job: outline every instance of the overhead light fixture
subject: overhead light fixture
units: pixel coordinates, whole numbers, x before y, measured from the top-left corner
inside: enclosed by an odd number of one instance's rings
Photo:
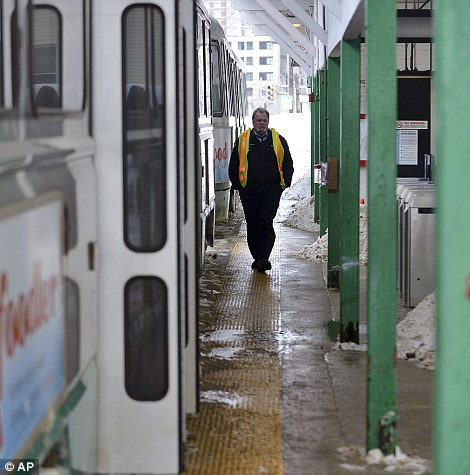
[[[292,25],[296,28],[299,28],[301,25],[301,23],[295,23]]]

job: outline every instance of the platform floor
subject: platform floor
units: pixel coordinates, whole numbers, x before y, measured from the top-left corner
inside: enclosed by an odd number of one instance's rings
[[[366,400],[367,356],[365,351],[336,350],[330,322],[339,318],[339,292],[325,289],[325,264],[318,260],[296,259],[291,254],[316,240],[314,234],[277,224],[277,240],[272,256],[273,269],[264,274],[252,271],[241,210],[219,227],[216,246],[208,251],[208,263],[201,282],[200,339],[201,365],[200,412],[187,418],[186,475],[236,475],[261,473],[295,475],[396,474],[431,474],[432,371],[422,369],[407,361],[397,361],[397,445],[408,458],[400,462],[368,464],[363,454],[366,437]],[[366,341],[367,328],[362,301],[361,324],[361,342]],[[280,218],[287,212],[285,203],[281,203]],[[362,288],[361,299],[366,299]]]

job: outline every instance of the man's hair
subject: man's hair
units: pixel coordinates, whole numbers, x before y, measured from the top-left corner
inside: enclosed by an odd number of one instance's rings
[[[257,107],[253,112],[252,117],[252,121],[254,121],[254,118],[256,113],[267,114],[267,116],[269,121],[269,113],[267,109],[261,107]]]

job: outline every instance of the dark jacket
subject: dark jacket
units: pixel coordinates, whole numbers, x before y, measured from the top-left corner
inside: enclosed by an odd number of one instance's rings
[[[283,191],[280,182],[280,174],[278,168],[276,155],[273,146],[272,133],[270,129],[268,131],[268,137],[264,142],[260,142],[253,132],[253,129],[250,133],[249,149],[247,158],[248,166],[247,182],[246,187],[242,187],[239,180],[239,167],[238,144],[239,138],[236,139],[230,158],[229,169],[229,176],[233,189],[245,191]],[[284,137],[280,136],[281,142],[284,148],[283,170],[286,187],[290,187],[294,170],[292,159],[287,142]]]

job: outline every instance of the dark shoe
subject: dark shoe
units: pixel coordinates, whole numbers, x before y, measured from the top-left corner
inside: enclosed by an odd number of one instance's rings
[[[251,264],[251,268],[255,270],[258,270],[259,268],[259,264],[261,263],[257,260],[256,260]]]
[[[260,272],[264,272],[271,269],[272,267],[272,266],[269,260],[265,259],[259,261],[258,270]]]

